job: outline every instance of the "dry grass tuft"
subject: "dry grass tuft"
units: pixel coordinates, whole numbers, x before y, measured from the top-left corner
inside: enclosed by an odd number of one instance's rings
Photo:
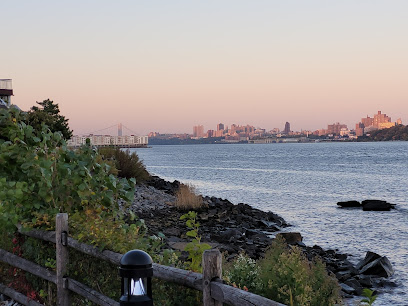
[[[181,210],[194,210],[198,209],[202,206],[203,202],[202,198],[201,196],[196,194],[196,191],[194,186],[190,184],[181,184],[178,191],[177,190],[176,196],[175,207]]]

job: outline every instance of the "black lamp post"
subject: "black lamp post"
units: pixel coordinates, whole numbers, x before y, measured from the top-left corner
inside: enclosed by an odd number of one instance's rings
[[[123,255],[120,262],[119,274],[122,278],[121,283],[121,291],[120,306],[137,306],[153,306],[151,277],[153,276],[152,259],[146,252],[139,250],[132,250]]]

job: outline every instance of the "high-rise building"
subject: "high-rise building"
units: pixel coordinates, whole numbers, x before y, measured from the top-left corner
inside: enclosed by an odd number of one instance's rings
[[[290,123],[288,122],[286,122],[285,125],[283,132],[283,134],[284,134],[288,135],[290,132]]]
[[[217,131],[224,130],[224,124],[223,123],[219,123],[218,125],[217,123]]]
[[[385,114],[381,114],[383,113],[379,110],[372,118],[368,116],[366,118],[362,118],[360,123],[361,123],[365,131],[365,132],[374,130],[379,129],[389,128],[393,126],[397,123],[391,122],[391,117],[389,117]]]
[[[213,130],[208,130],[206,134],[207,139],[208,138],[215,137],[215,131]]]
[[[194,126],[193,129],[193,137],[199,138],[203,138],[204,136],[204,126],[202,125],[197,125],[199,126]]]
[[[380,124],[385,123],[389,123],[391,122],[391,118],[386,115],[387,114],[382,114],[381,111],[377,111],[379,112],[375,115],[374,116],[373,121],[373,125],[377,127],[379,127]]]
[[[363,136],[364,134],[364,125],[361,121],[360,123],[357,123],[356,126],[355,130],[357,138],[358,137]]]
[[[347,125],[343,124],[341,124],[338,122],[331,125],[328,125],[327,132],[327,134],[335,134],[340,135],[340,132],[342,128],[346,128],[347,130]]]

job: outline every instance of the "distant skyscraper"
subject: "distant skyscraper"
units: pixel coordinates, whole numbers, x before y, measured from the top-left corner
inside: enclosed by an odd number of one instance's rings
[[[224,130],[224,124],[220,123],[218,124],[217,125],[217,131]]]
[[[193,129],[193,137],[201,138],[204,137],[204,126],[202,125],[197,125],[199,126],[194,126]]]
[[[287,136],[290,132],[290,123],[288,122],[286,122],[285,125],[283,132],[283,134],[287,134]]]
[[[122,130],[123,132],[122,125],[120,122],[118,125],[118,136],[122,136]]]

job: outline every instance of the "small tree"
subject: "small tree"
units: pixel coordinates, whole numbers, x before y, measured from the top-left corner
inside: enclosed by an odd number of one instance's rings
[[[52,132],[56,132],[58,131],[62,133],[64,139],[70,139],[72,136],[72,130],[70,130],[68,123],[68,119],[61,115],[58,104],[53,104],[55,103],[51,100],[48,99],[41,102],[35,102],[43,108],[37,106],[33,106],[27,115],[27,124],[33,126],[35,130],[40,131],[42,129],[41,125],[45,123]]]

